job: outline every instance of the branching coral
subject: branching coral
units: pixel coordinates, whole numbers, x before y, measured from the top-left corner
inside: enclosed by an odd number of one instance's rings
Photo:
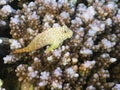
[[[21,82],[21,88],[25,87],[24,86],[25,83],[28,89],[31,85],[36,90],[81,90],[103,90],[101,89],[107,90],[118,87],[117,83],[119,83],[120,81],[115,78],[120,78],[120,72],[117,72],[117,75],[113,75],[112,70],[117,70],[120,62],[119,60],[120,56],[120,16],[120,8],[118,0],[87,0],[86,3],[81,1],[73,0],[36,0],[27,4],[23,4],[23,8],[21,10],[17,10],[14,16],[11,17],[10,24],[12,38],[16,40],[15,46],[11,43],[11,52],[17,48],[26,47],[33,39],[37,34],[41,33],[50,28],[57,28],[64,25],[64,24],[71,29],[74,33],[72,38],[68,39],[58,48],[47,53],[44,52],[47,46],[28,53],[23,53],[17,54],[11,53],[5,57],[3,59],[5,63],[14,63],[19,60],[21,61],[15,70],[18,77],[18,81]],[[110,67],[115,64],[117,69]],[[54,38],[58,38],[57,36]],[[110,79],[113,78],[114,76],[114,79]]]

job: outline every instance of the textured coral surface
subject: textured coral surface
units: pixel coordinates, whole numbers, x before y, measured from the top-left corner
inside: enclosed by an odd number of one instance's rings
[[[17,88],[22,88],[19,90],[27,90],[31,89],[38,90],[112,90],[120,90],[120,4],[119,0],[33,0],[29,1],[29,0],[18,1],[17,7],[13,7],[12,4],[14,0],[10,2],[7,0],[0,0],[0,27],[3,26],[9,25],[10,33],[12,39],[8,42],[10,42],[10,47],[9,54],[3,57],[3,61],[7,69],[8,69],[7,73],[12,75],[15,77],[15,81]],[[21,53],[15,54],[11,52],[17,49],[25,47],[33,40],[33,38],[40,33],[50,28],[55,28],[65,25],[73,31],[73,36],[69,39],[65,40],[59,47],[53,50],[48,53],[44,53],[47,47],[48,49],[49,45],[33,51],[26,53]],[[8,79],[5,82],[3,77],[4,84],[3,82],[3,86],[7,81],[14,80],[14,78]],[[7,88],[6,90],[15,90],[8,87],[12,85],[5,85]],[[0,43],[3,43],[1,38]],[[1,89],[3,90],[1,86],[0,86]],[[54,38],[58,38],[57,36]]]

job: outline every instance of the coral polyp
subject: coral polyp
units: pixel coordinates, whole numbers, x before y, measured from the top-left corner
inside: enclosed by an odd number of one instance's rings
[[[4,64],[10,64],[15,65],[13,70],[17,77],[18,82],[20,83],[19,87],[24,90],[24,88],[37,90],[119,90],[120,84],[120,73],[119,69],[120,63],[120,8],[120,2],[117,0],[33,0],[31,1],[25,0],[25,4],[21,2],[22,6],[18,9],[15,9],[10,6],[6,5],[8,2],[8,0],[1,0],[5,1],[0,11],[0,26],[3,26],[7,24],[5,18],[9,16],[10,18],[9,22],[10,32],[12,38],[9,43],[10,49],[10,53],[3,57]],[[0,43],[4,43],[2,39],[0,39]],[[5,9],[8,8],[9,10]]]

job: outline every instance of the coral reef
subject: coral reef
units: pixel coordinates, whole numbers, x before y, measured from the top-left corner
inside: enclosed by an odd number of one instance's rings
[[[10,43],[10,54],[6,55],[3,59],[5,64],[17,64],[15,71],[17,76],[20,83],[21,90],[31,89],[38,90],[111,90],[109,89],[116,90],[120,90],[120,73],[119,69],[120,63],[120,8],[120,2],[117,0],[59,0],[33,0],[35,1],[28,2],[23,4],[22,8],[18,10],[14,10],[13,8],[8,5],[4,5],[0,10],[0,16],[5,19],[11,13],[15,14],[10,17],[10,21],[9,25],[11,30],[10,33],[12,35],[12,39]],[[15,49],[26,47],[34,38],[38,34],[45,31],[50,28],[55,28],[59,27],[65,25],[71,29],[74,32],[72,38],[65,40],[63,44],[54,50],[53,50],[48,53],[43,52],[49,47],[49,45],[31,52],[25,53],[12,53]],[[4,25],[4,21],[1,18],[0,25]],[[8,3],[7,0],[0,1],[4,4]],[[58,38],[57,36],[54,38]],[[0,43],[2,43],[1,39]]]
[[[0,90],[5,90],[5,88],[2,88],[3,82],[0,78]]]

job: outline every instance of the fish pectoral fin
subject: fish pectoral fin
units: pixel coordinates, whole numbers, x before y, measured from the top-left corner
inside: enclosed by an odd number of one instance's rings
[[[47,53],[59,47],[59,44],[53,44],[51,45],[47,48],[45,52]]]

